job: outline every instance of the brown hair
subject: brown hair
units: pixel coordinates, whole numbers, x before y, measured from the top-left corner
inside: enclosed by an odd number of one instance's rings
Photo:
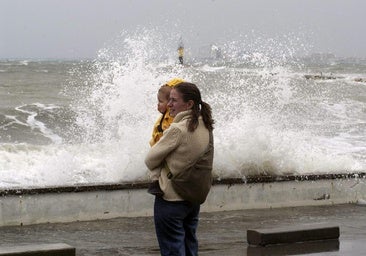
[[[168,100],[169,100],[170,94],[170,90],[171,92],[172,87],[165,84],[166,85],[163,85],[159,88],[158,93],[158,94],[162,94],[165,99]]]
[[[188,129],[191,133],[197,128],[198,124],[198,119],[200,115],[201,115],[206,128],[210,131],[214,130],[213,129],[214,120],[212,118],[212,111],[211,106],[207,103],[202,101],[200,91],[196,85],[192,83],[185,82],[181,82],[173,87],[175,89],[181,94],[184,102],[187,102],[192,99],[193,103],[191,117],[191,118],[188,124]]]

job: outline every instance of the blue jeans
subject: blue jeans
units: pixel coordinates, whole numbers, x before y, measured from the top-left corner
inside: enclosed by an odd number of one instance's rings
[[[155,196],[154,213],[154,220],[156,233],[160,248],[161,256],[194,256],[198,255],[198,241],[196,236],[196,232],[198,224],[198,217],[200,209],[200,204],[196,205],[185,201],[166,201],[161,197]]]

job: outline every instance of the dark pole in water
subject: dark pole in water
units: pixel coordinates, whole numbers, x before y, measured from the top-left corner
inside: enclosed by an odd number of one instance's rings
[[[182,66],[183,64],[183,58],[184,52],[184,48],[183,46],[179,46],[178,51],[178,56],[179,62]]]
[[[179,62],[182,66],[183,65],[183,61],[184,49],[183,41],[182,37],[180,37],[179,41],[178,52],[178,56]]]

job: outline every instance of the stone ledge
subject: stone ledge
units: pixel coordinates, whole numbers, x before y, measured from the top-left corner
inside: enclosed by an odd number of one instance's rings
[[[44,190],[39,194],[29,190],[30,194],[9,194],[0,196],[0,226],[28,225],[32,224],[81,221],[122,217],[129,217],[152,216],[154,197],[148,193],[146,188],[114,189],[118,186],[111,185],[104,188],[100,186],[92,187],[88,190],[68,190],[64,192],[60,189]],[[246,183],[241,181],[236,184],[228,183],[214,184],[206,201],[202,206],[201,212],[208,212],[253,209],[262,209],[284,207],[345,204],[354,203],[366,196],[366,180],[358,176],[351,178],[323,179],[296,181],[285,181]]]
[[[338,239],[331,239],[333,240],[314,241],[310,241],[297,243],[285,244],[279,244],[267,246],[247,246],[247,256],[260,256],[264,255],[268,256],[269,255],[273,256],[294,255],[303,255],[325,253],[334,252],[338,252],[340,247],[340,243]]]
[[[281,244],[321,240],[338,239],[340,235],[339,226],[334,226],[315,225],[311,226],[297,226],[289,228],[262,229],[252,230],[247,230],[247,240],[250,245],[263,246],[274,244]]]
[[[32,195],[36,194],[59,193],[75,193],[79,192],[102,191],[124,190],[143,189],[147,189],[150,182],[132,182],[130,183],[102,184],[85,184],[70,186],[47,187],[41,188],[36,187],[34,188],[16,188],[0,190],[0,196],[15,195]],[[246,176],[242,178],[234,178],[216,179],[213,181],[213,185],[217,185],[222,184],[226,185],[243,184],[268,183],[274,182],[297,181],[333,180],[342,179],[366,179],[366,172],[361,172],[359,173],[351,173],[329,174],[324,174],[294,175],[274,176],[268,175]]]
[[[75,248],[70,246],[70,245],[63,243],[56,243],[54,244],[39,244],[23,245],[19,245],[8,247],[0,247],[0,256],[44,256],[75,256]]]

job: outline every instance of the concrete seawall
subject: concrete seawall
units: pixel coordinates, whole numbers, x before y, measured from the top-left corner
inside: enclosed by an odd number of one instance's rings
[[[0,226],[25,225],[52,222],[50,223],[79,221],[125,217],[152,216],[154,196],[146,193],[148,183],[130,183],[128,184],[99,184],[84,186],[36,188],[28,189],[10,189],[0,191]],[[336,174],[293,176],[251,176],[244,179],[233,179],[215,180],[214,184],[206,202],[202,205],[202,212],[208,212],[251,209],[303,206],[327,205],[353,203],[366,199],[366,173],[354,173],[350,174]]]

